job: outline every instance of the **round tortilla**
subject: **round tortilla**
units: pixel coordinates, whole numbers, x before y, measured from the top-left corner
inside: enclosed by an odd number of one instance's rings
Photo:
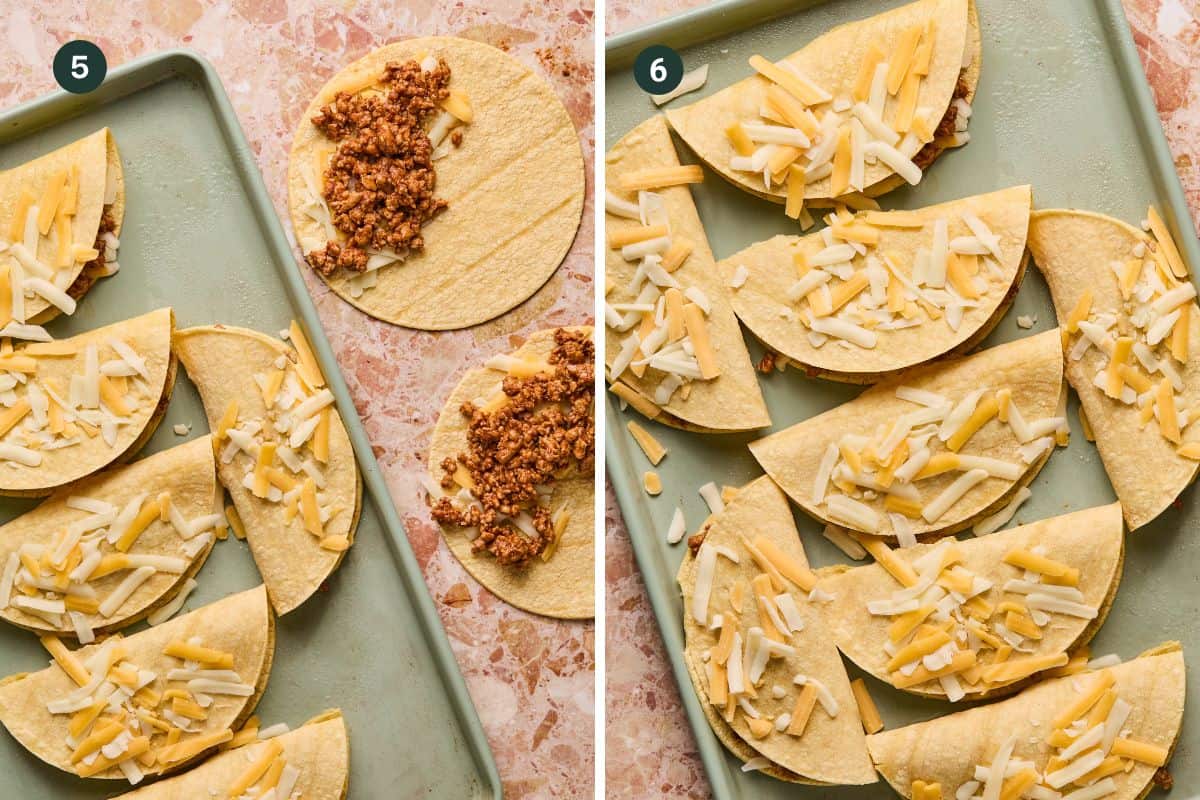
[[[50,545],[65,528],[90,514],[68,506],[68,499],[74,495],[104,501],[120,508],[142,493],[150,499],[169,491],[172,504],[188,521],[211,513],[217,487],[211,437],[205,436],[122,467],[107,470],[57,492],[29,512],[0,527],[0,564],[25,544]],[[99,614],[83,614],[97,636],[102,637],[136,623],[170,601],[203,566],[213,546],[213,539],[193,556],[186,555],[185,542],[170,523],[156,518],[138,538],[132,553],[181,558],[191,562],[182,574],[156,573],[139,586],[113,617],[107,619]],[[11,605],[0,611],[0,616],[12,624],[37,633],[76,637],[76,628],[66,620],[62,628],[55,628],[45,618],[27,613]],[[122,571],[88,582],[104,599],[129,575]]]
[[[283,505],[257,498],[242,484],[246,471],[254,461],[240,451],[229,463],[219,458],[216,469],[244,524],[249,546],[277,614],[286,614],[305,602],[340,565],[346,553],[323,549],[316,537],[306,531],[300,514],[286,522]],[[232,400],[238,403],[240,419],[262,419],[268,415],[255,375],[269,373],[280,356],[296,361],[295,351],[278,339],[250,329],[217,325],[183,329],[175,335],[175,348],[189,376],[201,395],[210,429],[215,429]],[[345,510],[325,523],[325,536],[347,536],[352,545],[361,510],[361,480],[350,439],[335,408],[330,429],[330,459],[323,469],[327,485],[319,491]]]
[[[312,165],[317,148],[332,146],[310,120],[343,87],[382,73],[386,63],[435,56],[444,59],[451,70],[451,89],[467,93],[475,118],[462,128],[463,143],[436,162],[436,194],[450,205],[422,228],[425,249],[379,271],[378,285],[353,298],[346,272],[324,280],[336,294],[369,315],[392,323],[425,330],[460,329],[495,318],[527,300],[549,279],[570,249],[581,219],[586,184],[582,153],[575,127],[551,87],[529,68],[495,47],[455,37],[426,37],[395,42],[375,50],[338,72],[318,93],[303,114],[294,138],[289,161],[289,206],[296,238],[305,254],[327,242],[325,228],[302,211],[309,195],[300,165]]]
[[[1005,740],[1016,734],[1015,759],[1033,761],[1039,768],[1045,766],[1048,748],[1044,740],[1052,728],[1051,721],[1079,695],[1079,685],[1094,678],[1079,675],[1044,681],[1011,698],[866,737],[873,761],[881,774],[902,797],[910,798],[913,780],[940,783],[947,798],[962,784],[973,778],[975,765],[987,765]],[[1180,643],[1172,641],[1106,671],[1114,674],[1116,692],[1134,708],[1122,730],[1129,730],[1129,738],[1174,750],[1182,724],[1185,696],[1185,665]],[[1118,789],[1104,800],[1139,800],[1149,792],[1156,767],[1135,761],[1131,770],[1112,775]]]
[[[654,190],[664,202],[673,233],[693,244],[693,251],[672,276],[685,288],[698,288],[712,305],[705,321],[721,374],[713,380],[692,382],[689,396],[677,390],[663,408],[651,399],[666,373],[649,368],[640,379],[627,369],[619,380],[644,401],[634,407],[656,421],[700,433],[731,432],[759,429],[770,425],[770,419],[742,333],[728,297],[727,278],[716,264],[690,192],[685,185]],[[679,166],[679,160],[663,117],[654,116],[628,133],[610,149],[606,157],[606,182],[615,193],[620,174],[654,167]],[[638,264],[624,260],[619,251],[605,247],[605,281],[613,289],[606,299],[610,303],[634,301],[628,289]],[[605,336],[605,364],[611,365],[620,349],[622,335]],[[634,221],[609,215],[605,221],[610,232],[637,225]]]
[[[918,406],[895,396],[897,386],[915,387],[957,399],[978,387],[1011,388],[1012,399],[1028,422],[1059,415],[1059,403],[1065,392],[1060,334],[1056,329],[987,349],[967,357],[916,368],[872,387],[853,400],[748,445],[761,466],[804,511],[822,522],[846,527],[844,523],[827,517],[824,504],[812,503],[815,478],[826,447],[849,433],[872,435],[879,425],[889,425]],[[944,536],[962,530],[1003,507],[1017,490],[1031,482],[1053,451],[1053,447],[1029,465],[1019,458],[1019,443],[1008,427],[993,417],[970,438],[961,453],[997,458],[1024,466],[1015,483],[991,476],[974,486],[940,518],[931,524],[922,518],[909,521],[914,534],[925,538]],[[949,472],[919,481],[924,499],[930,500],[951,484],[961,473]],[[864,502],[881,515],[881,528],[875,535],[895,539],[880,497]]]
[[[883,222],[890,214],[871,211],[870,224],[877,225],[881,239],[869,252],[890,254],[902,268],[910,270],[918,248],[930,246],[932,221],[942,218],[948,222],[949,238],[973,235],[960,216],[967,211],[976,214],[999,239],[1001,259],[994,263],[1001,274],[995,275],[985,266],[979,272],[987,281],[987,291],[978,299],[978,307],[965,309],[958,329],[953,331],[944,319],[926,320],[918,326],[891,331],[877,331],[878,340],[874,348],[844,347],[832,340],[817,349],[808,339],[808,328],[793,315],[796,307],[786,294],[797,279],[794,257],[798,252],[811,254],[824,246],[820,232],[801,237],[780,235],[748,247],[720,262],[724,274],[731,275],[742,265],[750,272],[745,284],[730,293],[735,314],[764,345],[786,356],[811,375],[854,383],[874,383],[897,372],[954,353],[964,353],[982,341],[999,322],[1016,297],[1027,263],[1025,246],[1031,202],[1031,190],[1027,184],[898,214],[923,221],[925,228],[889,227]]]
[[[296,729],[274,738],[283,748],[281,756],[301,773],[294,788],[307,800],[342,800],[347,796],[349,779],[349,736],[341,711],[334,709],[326,712]],[[182,800],[207,797],[214,788],[229,786],[244,774],[248,764],[248,757],[261,751],[262,744],[252,744],[253,753],[244,747],[220,753],[192,770],[118,796],[115,800]]]
[[[966,85],[968,103],[975,93],[981,64],[981,37],[974,3],[969,0],[920,0],[874,16],[841,25],[812,40],[804,47],[780,60],[797,66],[801,72],[834,97],[850,96],[863,57],[870,45],[876,42],[891,54],[902,30],[934,20],[936,35],[929,75],[923,80],[918,105],[943,111],[948,108],[959,79]],[[758,197],[782,204],[786,198],[786,185],[764,190],[761,175],[729,169],[730,160],[736,153],[724,132],[731,123],[758,118],[769,81],[756,74],[689,105],[665,112],[671,126],[703,162],[729,182]],[[864,194],[877,197],[906,183],[881,161],[865,166]],[[831,178],[827,177],[806,185],[805,200],[810,207],[830,204]]]
[[[714,732],[740,759],[759,754],[771,761],[779,778],[804,783],[862,785],[878,780],[866,751],[865,738],[847,673],[818,608],[789,585],[805,627],[790,638],[797,654],[770,659],[754,707],[771,719],[793,710],[797,690],[791,679],[799,673],[820,680],[836,698],[841,711],[833,718],[817,706],[802,737],[773,732],[761,739],[753,737],[741,713],[729,724],[711,704],[701,655],[717,645],[720,633],[699,624],[690,613],[690,601],[696,590],[696,559],[690,548],[677,574],[684,604],[685,658],[700,702],[713,726]],[[740,540],[764,536],[805,568],[807,560],[784,493],[766,476],[740,488],[723,510],[712,515],[701,528],[706,544],[726,546],[739,554],[739,564],[718,557],[709,607],[714,614],[726,608],[728,588],[738,581],[748,584],[761,571]],[[757,625],[759,611],[749,590],[742,606],[742,621],[747,628]],[[792,693],[776,700],[766,688],[780,684]]]
[[[109,465],[127,461],[140,450],[154,433],[166,412],[174,386],[177,363],[170,344],[175,319],[171,308],[163,308],[140,316],[50,343],[17,345],[13,354],[36,353],[39,349],[74,348],[74,354],[67,356],[38,356],[37,379],[43,383],[49,383],[66,399],[71,375],[82,372],[85,348],[92,343],[97,346],[101,362],[118,356],[108,343],[110,339],[119,338],[132,347],[145,362],[149,378],[146,382],[157,400],[153,403],[143,400],[130,418],[130,424],[118,426],[114,443],[111,447],[102,436],[82,436],[79,445],[41,451],[42,463],[35,467],[14,464],[0,471],[0,496],[44,496],[84,478]]]
[[[1066,377],[1078,395],[1096,438],[1096,444],[1103,464],[1123,508],[1130,531],[1143,526],[1163,512],[1196,477],[1200,462],[1177,455],[1176,446],[1157,433],[1156,422],[1141,426],[1136,408],[1111,401],[1092,381],[1104,357],[1093,347],[1081,359],[1066,358]],[[1150,241],[1150,236],[1134,226],[1096,213],[1071,210],[1034,211],[1030,220],[1029,244],[1035,263],[1048,282],[1057,316],[1064,323],[1086,288],[1093,293],[1092,309],[1119,312],[1126,306],[1110,264],[1127,260],[1135,244]],[[1189,333],[1188,363],[1177,366],[1183,380],[1189,407],[1194,408],[1200,395],[1200,312],[1193,299]],[[1181,432],[1184,443],[1200,441],[1200,426],[1189,425]]]
[[[1003,556],[1013,548],[1045,547],[1045,556],[1080,569],[1080,588],[1086,605],[1097,607],[1099,614],[1092,620],[1057,614],[1043,630],[1043,639],[1034,643],[1037,655],[1074,651],[1087,644],[1101,627],[1115,598],[1124,563],[1124,533],[1120,505],[1116,503],[1063,515],[981,537],[962,540],[956,545],[963,554],[962,566],[995,584],[983,597],[994,604],[1007,595],[1002,589],[1007,580],[1021,577],[1023,571],[1002,562]],[[823,576],[821,586],[838,600],[821,606],[826,622],[840,650],[858,666],[885,683],[891,683],[886,650],[892,618],[871,615],[866,606],[870,601],[885,600],[902,587],[878,564],[870,564]],[[983,692],[964,685],[967,700],[999,696],[1015,692],[1030,680],[1004,685],[991,685]],[[918,695],[944,699],[946,694],[937,680],[902,690]],[[898,559],[911,563],[932,548],[929,544],[894,551]],[[980,664],[990,664],[995,651],[988,651]]]
[[[274,656],[275,624],[263,585],[226,598],[124,638],[129,661],[160,675],[153,685],[160,691],[166,687],[165,675],[169,669],[181,667],[182,661],[162,654],[165,647],[173,641],[200,637],[205,646],[234,654],[234,669],[246,683],[253,683],[256,691],[250,696],[215,695],[202,729],[203,733],[226,728],[237,730],[250,716],[266,688]],[[66,744],[71,715],[51,715],[45,705],[79,688],[56,663],[38,672],[13,675],[0,682],[0,721],[25,748],[51,766],[74,774],[70,760],[72,749]],[[204,757],[204,752],[191,760],[175,764],[165,771],[156,766],[143,770],[150,775],[178,771]],[[124,779],[123,773],[117,767],[92,777],[99,779]],[[74,651],[80,660],[85,660],[102,645],[94,644]]]
[[[459,526],[442,526],[442,533],[450,550],[468,572],[486,588],[506,602],[529,612],[562,619],[591,619],[595,616],[594,595],[594,497],[594,475],[574,474],[552,482],[553,492],[548,504],[553,509],[565,503],[569,521],[552,556],[546,562],[537,557],[523,567],[501,565],[489,552],[473,553],[471,542]],[[440,483],[442,473],[439,465],[447,458],[455,458],[468,448],[468,419],[459,412],[463,403],[488,397],[501,386],[506,373],[482,366],[466,373],[445,403],[433,432],[429,456],[429,471],[435,484]],[[554,349],[554,329],[535,332],[512,356],[519,359],[545,360]],[[567,329],[594,334],[591,326]]]

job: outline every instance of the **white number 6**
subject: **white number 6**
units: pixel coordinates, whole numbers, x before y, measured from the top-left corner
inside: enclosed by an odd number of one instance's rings
[[[660,57],[651,62],[650,68],[650,74],[651,80],[655,83],[662,83],[668,78],[667,69],[664,63],[664,58]]]
[[[70,75],[77,80],[85,79],[89,74],[90,70],[87,62],[87,58],[86,54],[74,54],[71,59]]]

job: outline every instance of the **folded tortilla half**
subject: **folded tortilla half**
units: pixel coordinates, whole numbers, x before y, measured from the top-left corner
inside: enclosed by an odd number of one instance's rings
[[[741,488],[722,510],[712,515],[701,528],[702,544],[686,556],[677,574],[684,605],[685,655],[697,694],[718,738],[744,761],[759,755],[773,762],[767,772],[783,779],[806,783],[863,785],[877,781],[866,751],[863,729],[846,670],[810,593],[818,580],[809,568],[785,495],[765,476]]]
[[[548,509],[556,537],[524,564],[504,563],[485,550],[475,548],[479,529],[442,524],[442,532],[452,553],[481,584],[505,601],[530,612],[566,619],[591,619],[594,615],[594,469],[585,469],[577,462],[546,486],[549,494],[539,495],[538,505]],[[460,412],[465,402],[487,410],[507,405],[502,386],[511,376],[516,377],[552,370],[548,360],[557,347],[556,330],[593,337],[591,326],[538,331],[512,354],[490,360],[486,366],[469,371],[450,395],[439,416],[431,441],[429,460],[431,499],[435,501],[443,497],[456,506],[478,505],[471,473],[458,457],[468,452],[471,420]],[[445,473],[441,466],[446,461],[457,462],[456,487],[447,492],[440,484]],[[512,532],[527,537],[514,522]]]
[[[1126,663],[1091,672],[1045,681],[1005,700],[870,736],[867,743],[878,770],[902,797],[1001,797],[1000,786],[1005,787],[1004,797],[1058,796],[1112,800],[1138,800],[1146,796],[1157,771],[1167,763],[1179,738],[1185,702],[1185,663],[1179,642],[1167,642]],[[1033,786],[1046,786],[1058,795],[1026,793]]]
[[[0,212],[0,239],[7,243],[0,253],[0,324],[0,330],[12,323],[40,324],[62,313],[73,314],[76,304],[97,280],[116,271],[115,255],[124,214],[125,196],[123,172],[114,137],[106,127],[34,160],[0,173],[0,196],[8,200]],[[14,326],[9,332],[20,336],[20,329]]]
[[[64,487],[111,464],[127,461],[148,441],[164,415],[174,385],[176,362],[170,346],[174,320],[171,308],[165,308],[61,340],[17,344],[9,353],[0,352],[0,391],[5,408],[0,413],[0,495],[41,496]]]
[[[353,541],[361,509],[361,481],[350,441],[309,342],[295,321],[288,329],[292,347],[273,337],[249,329],[219,325],[183,329],[175,335],[175,350],[200,394],[217,448],[217,472],[244,526],[247,540],[276,612],[282,616],[300,606],[336,570]]]
[[[672,426],[702,432],[750,431],[771,423],[743,337],[727,295],[726,279],[715,262],[687,185],[660,185],[662,172],[675,173],[682,168],[666,125],[660,117],[653,117],[624,136],[608,151],[606,177],[609,200],[606,205],[606,317],[605,362],[611,390],[643,415]],[[655,232],[665,235],[644,239]]]
[[[1049,284],[1057,316],[1065,331],[1066,375],[1080,400],[1105,468],[1122,505],[1131,531],[1153,520],[1195,479],[1200,463],[1200,427],[1190,423],[1200,416],[1200,315],[1195,290],[1182,259],[1153,208],[1151,233],[1097,213],[1069,210],[1035,211],[1031,217],[1029,244],[1035,262]]]
[[[400,325],[427,330],[461,329],[495,318],[528,299],[549,280],[569,250],[580,223],[586,189],[583,156],[576,127],[551,86],[534,71],[504,51],[480,42],[454,37],[423,37],[388,43],[341,69],[322,87],[300,118],[288,162],[289,207],[296,238],[306,257],[333,241],[346,243],[347,233],[335,227],[325,192],[330,159],[338,145],[313,124],[312,118],[339,93],[383,95],[382,75],[389,64],[443,60],[450,70],[449,95],[427,125],[435,175],[434,196],[449,203],[421,228],[422,250],[370,249],[365,273],[340,270],[324,280],[337,295],[371,316]]]
[[[734,185],[757,196],[782,204],[790,198],[788,215],[800,216],[800,203],[826,207],[833,201],[861,204],[863,196],[879,196],[905,183],[918,184],[923,172],[945,149],[966,143],[965,129],[981,65],[981,39],[974,3],[967,0],[922,0],[833,29],[775,63],[757,54],[750,59],[750,77],[694,103],[665,112],[672,127],[701,159]]]
[[[868,384],[949,353],[963,353],[981,342],[999,322],[1014,299],[1027,263],[1025,245],[1031,202],[1030,186],[1019,186],[910,211],[834,213],[823,231],[801,237],[780,235],[748,247],[721,262],[723,274],[731,275],[732,303],[737,316],[765,345],[789,358],[808,373],[835,380]]]
[[[109,469],[55,493],[35,509],[0,527],[0,618],[35,632],[74,636],[86,643],[135,623],[169,602],[202,567],[215,541],[214,529],[225,524],[222,517],[214,512],[216,481],[211,438],[206,436],[124,466]]]
[[[349,782],[349,736],[340,710],[330,710],[307,722],[299,728],[266,741],[257,742],[222,753],[189,771],[121,795],[113,800],[185,800],[214,797],[237,799],[267,797],[267,792],[273,790],[278,800],[301,797],[305,800],[345,800]]]
[[[1124,530],[1119,503],[1051,518],[979,538],[885,551],[877,542],[871,548],[882,560],[829,575],[819,585],[837,600],[820,607],[839,649],[864,670],[906,692],[956,701],[1013,692],[1031,677],[1062,666],[1095,635],[1107,615],[1121,578],[1124,550]]]
[[[0,720],[18,742],[47,764],[84,777],[140,781],[142,777],[179,770],[229,740],[252,712],[267,685],[274,652],[274,620],[264,588],[260,585],[128,637],[113,636],[100,643],[69,652],[56,637],[42,640],[56,660],[40,672],[13,675],[0,682]]]
[[[870,535],[892,537],[911,544],[917,536],[932,537],[956,532],[1005,507],[1013,496],[1036,476],[1058,441],[1066,443],[1065,387],[1058,329],[994,347],[963,358],[917,368],[872,387],[853,400],[750,444],[751,452],[767,472],[802,509],[819,520]]]

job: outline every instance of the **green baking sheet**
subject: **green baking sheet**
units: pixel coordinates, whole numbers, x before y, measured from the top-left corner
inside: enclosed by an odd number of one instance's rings
[[[1036,207],[1078,207],[1106,213],[1138,225],[1151,201],[1162,211],[1193,270],[1200,265],[1200,254],[1184,198],[1119,0],[1032,2],[1022,0],[977,0],[983,39],[983,67],[970,125],[971,143],[938,159],[918,184],[881,197],[883,208],[912,208],[1021,183],[1032,183]],[[666,488],[654,499],[641,491],[639,475],[650,466],[624,429],[634,411],[621,412],[610,395],[606,439],[607,466],[713,791],[719,798],[828,798],[860,800],[893,796],[885,783],[859,789],[794,786],[739,769],[741,763],[726,752],[706,724],[683,662],[682,606],[674,576],[686,545],[668,545],[664,536],[676,504],[684,509],[691,532],[708,513],[696,489],[708,481],[738,486],[762,473],[745,447],[756,435],[701,436],[645,423],[670,451],[658,468]],[[631,63],[643,46],[663,42],[681,51],[686,70],[709,63],[709,80],[702,90],[672,101],[680,106],[725,87],[747,75],[746,58],[756,52],[777,60],[839,23],[864,17],[903,3],[836,0],[823,4],[735,0],[692,12],[608,40],[605,142],[610,145],[657,110],[632,80]],[[1117,653],[1128,658],[1166,639],[1181,639],[1191,667],[1200,664],[1200,512],[1193,487],[1161,519],[1129,536],[1125,577],[1108,620],[1093,643],[1093,654]],[[1016,516],[1020,523],[1113,501],[1114,496],[1094,446],[1082,437],[1072,393],[1070,447],[1057,450],[1032,486],[1033,496]],[[775,234],[796,232],[781,207],[743,193],[706,168],[705,183],[692,187],[698,210],[718,260]],[[759,377],[776,431],[858,395],[862,388],[805,378],[797,369]],[[984,347],[1036,333],[1056,325],[1045,281],[1031,268],[1011,309]],[[1171,765],[1177,800],[1200,797],[1198,691],[1190,688],[1183,735]],[[918,699],[866,677],[888,728],[947,713],[951,704]],[[849,560],[820,536],[821,525],[797,510],[797,521],[809,559],[818,567]],[[1037,318],[1033,330],[1020,330],[1015,321],[1020,314]],[[675,140],[684,163],[699,163],[685,145]],[[752,357],[757,361],[764,350],[747,334]]]
[[[0,169],[12,166],[107,125],[113,130],[124,165],[127,204],[119,254],[120,272],[91,289],[74,316],[50,323],[51,334],[62,337],[167,305],[174,307],[179,327],[222,321],[275,333],[296,317],[307,330],[354,445],[364,482],[363,510],[355,544],[339,569],[303,607],[279,620],[276,660],[258,712],[266,724],[285,722],[295,727],[329,706],[343,709],[351,738],[350,798],[446,798],[501,797],[500,781],[480,725],[354,407],[233,110],[212,67],[192,52],[175,51],[148,57],[113,70],[99,91],[80,97],[58,93],[0,114]],[[0,732],[0,798],[109,798],[129,788],[120,781],[84,781],[39,762],[5,732]],[[219,544],[198,577],[199,587],[187,604],[188,610],[261,582],[247,547],[232,538]],[[181,370],[168,413],[145,453],[168,448],[186,440],[171,431],[176,423],[192,424],[191,437],[208,430],[198,394]],[[48,657],[31,634],[0,623],[0,675],[43,668]],[[0,502],[0,519],[6,520],[33,506],[33,501]]]

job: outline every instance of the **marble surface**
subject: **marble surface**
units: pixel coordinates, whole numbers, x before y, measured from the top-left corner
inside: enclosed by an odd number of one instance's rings
[[[594,626],[546,620],[509,607],[473,582],[446,548],[423,503],[418,478],[440,406],[466,368],[495,353],[512,350],[536,329],[589,322],[593,307],[592,155],[594,148],[593,2],[562,0],[528,3],[511,0],[344,0],[338,3],[309,0],[61,0],[39,3],[0,2],[0,108],[53,90],[51,59],[60,44],[83,33],[103,49],[111,67],[141,55],[166,48],[189,47],[201,52],[217,68],[251,145],[281,220],[288,232],[285,173],[291,135],[308,100],[334,71],[380,44],[414,35],[460,35],[502,47],[546,78],[562,98],[578,130],[587,166],[589,192],[579,235],[565,263],[535,297],[501,319],[464,332],[427,334],[376,322],[339,300],[305,267],[303,271],[476,704],[509,798],[592,797],[594,765]]]
[[[606,788],[610,798],[707,797],[710,792],[664,651],[621,516],[610,489],[606,496],[606,561],[607,603],[606,660]],[[1200,223],[1200,0],[1122,0],[1140,56],[1155,97],[1158,112],[1187,195],[1194,222]],[[623,32],[685,9],[705,5],[704,0],[608,0],[606,11],[606,36]]]

